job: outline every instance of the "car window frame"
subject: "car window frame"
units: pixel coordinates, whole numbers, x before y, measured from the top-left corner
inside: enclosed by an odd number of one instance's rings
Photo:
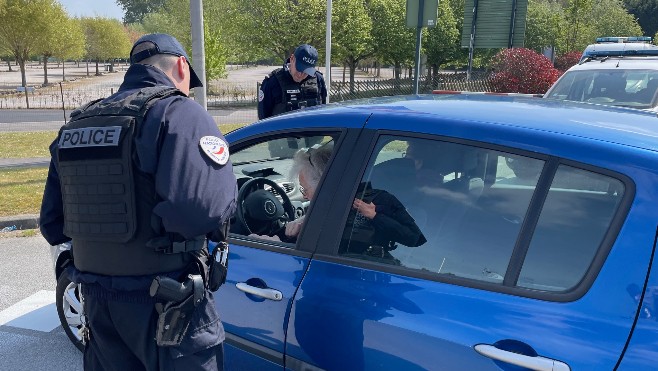
[[[355,146],[361,129],[340,127],[317,127],[309,128],[272,131],[249,136],[236,141],[229,146],[230,154],[257,144],[288,137],[292,135],[301,135],[308,136],[337,134],[334,146],[334,153],[318,185],[315,198],[310,204],[306,214],[307,218],[295,244],[263,239],[258,239],[229,232],[228,243],[269,251],[309,258],[314,254],[318,232],[313,232],[313,228],[306,228],[309,226],[322,225],[325,215],[321,213],[313,213],[314,209],[325,209],[331,201],[332,197],[319,197],[323,194],[336,192],[326,192],[327,189],[332,190],[331,186],[323,186],[327,179],[335,179],[335,174],[340,174],[345,164],[337,160],[336,154],[340,152],[349,152],[349,148]]]
[[[334,236],[330,238],[326,233],[314,255],[314,259],[409,277],[512,295],[556,302],[569,302],[577,300],[585,294],[593,284],[610,252],[628,214],[636,192],[634,182],[626,175],[607,169],[552,155],[538,153],[496,144],[439,135],[392,130],[364,129],[361,138],[361,144],[356,148],[368,148],[361,155],[364,159],[357,170],[348,168],[344,174],[350,174],[350,185],[343,183],[342,193],[337,193],[332,206],[330,223],[324,226],[325,230],[331,230]],[[492,150],[544,160],[545,164],[532,197],[510,259],[510,266],[505,273],[503,284],[493,283],[466,278],[431,273],[367,260],[343,257],[338,254],[342,232],[346,224],[350,208],[338,205],[350,205],[353,198],[373,156],[378,156],[374,153],[381,136],[395,136],[412,139],[427,139],[467,145],[488,150]],[[545,202],[555,175],[560,165],[581,169],[617,179],[624,185],[624,194],[588,270],[578,284],[568,291],[556,292],[545,291],[515,286],[521,271],[523,260],[529,249],[533,234],[539,220],[542,208]]]

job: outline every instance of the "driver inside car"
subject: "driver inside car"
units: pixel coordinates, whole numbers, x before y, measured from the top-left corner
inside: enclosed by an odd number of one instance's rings
[[[300,193],[307,200],[312,200],[316,189],[332,154],[333,150],[333,142],[329,142],[318,147],[313,147],[306,149],[302,149],[296,152],[293,158],[293,163],[290,173],[290,179],[298,179]],[[269,235],[250,234],[249,237],[254,237],[278,241],[284,240],[290,242],[294,242],[299,234],[304,223],[305,215],[300,218],[287,222],[284,230],[276,235],[269,236]]]

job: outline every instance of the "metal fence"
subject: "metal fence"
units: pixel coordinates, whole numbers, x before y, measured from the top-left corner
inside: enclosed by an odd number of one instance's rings
[[[354,99],[411,94],[414,92],[414,81],[410,78],[403,79],[382,79],[364,80],[351,82],[331,81],[331,101],[345,101]],[[435,76],[426,75],[419,78],[419,86],[418,90],[419,94],[428,94],[435,90],[484,91],[491,91],[490,77],[488,73],[477,73],[472,75],[470,80],[467,78],[466,73],[442,73]]]
[[[120,83],[114,82],[99,83],[79,81],[52,85],[45,87],[29,87],[27,93],[23,91],[17,91],[15,87],[0,91],[0,109],[22,109],[27,108],[38,109],[73,109],[93,100],[109,96],[117,90]],[[330,82],[330,102],[336,102],[364,98],[412,94],[414,90],[412,78],[396,79],[362,79],[352,82],[339,80]],[[211,82],[208,86],[207,95],[208,108],[220,108],[250,107],[256,106],[257,102],[259,83],[226,81],[220,80]],[[419,94],[431,93],[433,90],[492,91],[488,73],[474,73],[469,80],[464,72],[455,73],[441,73],[435,76],[422,76],[419,80]]]

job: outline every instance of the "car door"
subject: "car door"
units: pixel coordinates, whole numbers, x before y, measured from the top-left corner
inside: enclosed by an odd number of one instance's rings
[[[623,352],[638,310],[637,298],[630,294],[629,287],[643,287],[653,246],[653,228],[622,231],[620,242],[612,248],[634,196],[634,184],[623,175],[545,154],[530,152],[511,146],[513,138],[504,145],[481,142],[505,136],[500,131],[474,130],[459,124],[420,119],[388,113],[385,117],[374,114],[368,122],[359,148],[369,148],[369,152],[356,154],[369,158],[367,166],[345,170],[344,177],[353,181],[350,191],[334,197],[333,207],[326,213],[335,223],[320,236],[319,247],[293,301],[288,326],[286,364],[290,369],[378,369],[515,370],[521,367],[550,370],[587,369],[613,369]],[[355,210],[354,198],[365,199],[390,220],[384,223]],[[414,128],[439,135],[417,134],[395,131],[405,120],[410,130]],[[631,248],[630,240],[637,245],[638,256],[625,256],[620,252]],[[547,144],[538,139],[535,148],[546,148]],[[628,263],[637,269],[623,269]]]
[[[230,251],[227,281],[216,294],[215,299],[226,332],[225,353],[225,365],[227,370],[243,370],[250,369],[269,370],[282,369],[284,365],[286,326],[291,301],[307,269],[316,244],[317,234],[312,231],[315,225],[320,226],[325,218],[322,213],[312,213],[310,202],[302,202],[297,180],[287,178],[292,156],[296,151],[331,141],[335,151],[350,151],[367,116],[363,115],[353,115],[346,117],[337,117],[307,121],[302,118],[285,118],[269,120],[268,124],[252,125],[225,136],[229,142],[234,170],[240,187],[250,178],[265,177],[277,183],[294,203],[296,215],[307,214],[304,228],[296,243],[286,243],[272,240],[269,236],[259,236],[252,230],[251,237],[235,226],[239,223],[233,218],[229,241]],[[339,172],[342,165],[332,160],[328,169]],[[275,192],[272,188],[266,187],[271,192]],[[332,192],[330,187],[324,192]]]

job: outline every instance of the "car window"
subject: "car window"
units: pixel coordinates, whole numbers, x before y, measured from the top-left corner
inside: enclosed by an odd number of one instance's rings
[[[238,209],[231,225],[231,232],[260,240],[295,243],[296,237],[303,226],[303,221],[311,201],[295,172],[295,155],[299,152],[307,153],[320,147],[327,155],[316,161],[317,174],[315,181],[319,180],[332,154],[334,137],[330,135],[297,135],[273,138],[256,143],[231,153],[234,172],[238,181],[239,192]],[[290,223],[299,223],[295,236],[285,236],[285,226]],[[291,200],[288,205],[286,200]]]
[[[650,108],[656,105],[656,97],[658,90],[658,70],[643,70],[639,69],[625,70],[577,70],[567,71],[546,96],[547,98],[587,102],[636,108]],[[624,61],[628,64],[632,61]]]
[[[561,165],[558,169],[548,195],[545,201],[520,274],[518,286],[549,291],[566,291],[576,286],[584,276],[590,266],[609,227],[623,195],[624,187],[622,182],[611,177],[572,167]]]
[[[511,261],[545,164],[545,160],[489,149],[435,140],[382,136],[361,180],[342,235],[338,253],[341,257],[377,262],[444,277],[457,277],[493,283],[502,284]],[[618,180],[601,174],[563,165],[558,168],[540,214],[518,282],[518,286],[547,291],[564,291],[578,285],[594,258],[623,196],[623,184]],[[361,209],[362,201],[370,205]]]
[[[536,183],[527,179],[529,169],[516,166],[523,178],[517,183],[518,177],[505,161],[509,154],[465,145],[424,139],[405,139],[383,136],[378,145],[379,150],[366,171],[356,197],[375,205],[376,215],[372,218],[355,209],[350,212],[338,252],[342,256],[373,261],[441,274],[497,282],[502,280]],[[504,192],[497,193],[498,199],[481,200],[486,185],[502,181]],[[529,165],[537,174],[541,172],[543,161],[530,158]],[[495,169],[499,165],[505,169],[497,180]],[[522,163],[518,155],[515,159],[517,166]],[[525,184],[523,188],[513,184]]]

